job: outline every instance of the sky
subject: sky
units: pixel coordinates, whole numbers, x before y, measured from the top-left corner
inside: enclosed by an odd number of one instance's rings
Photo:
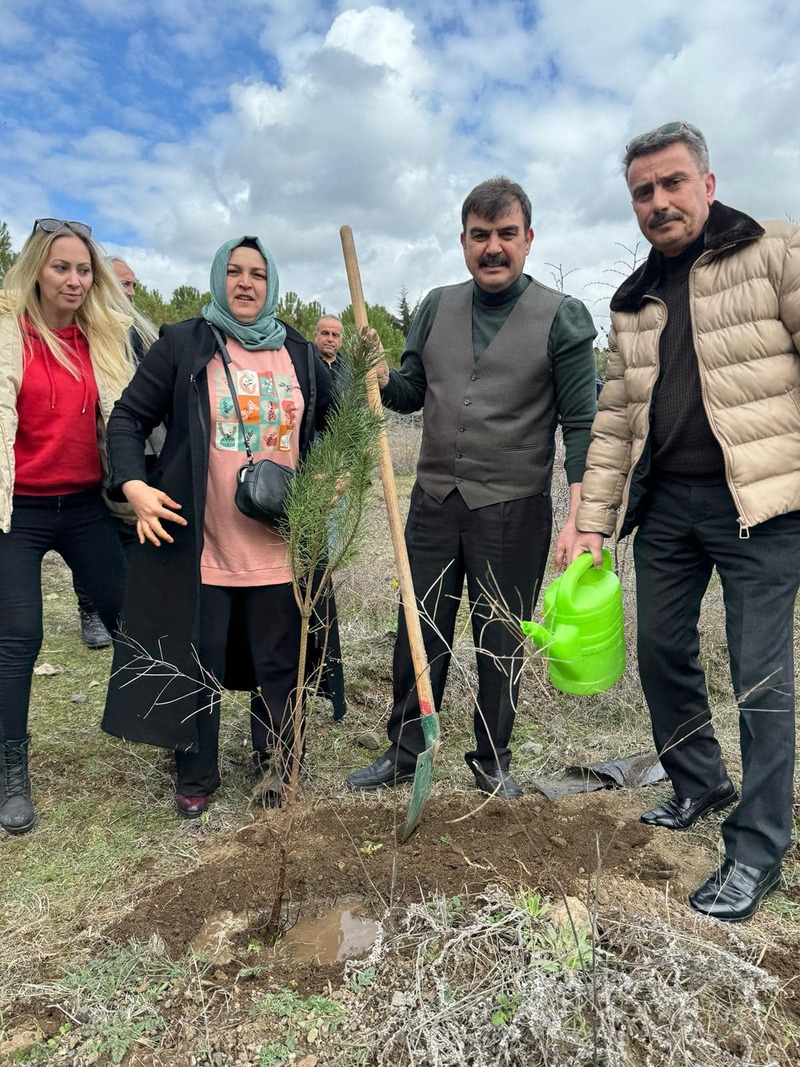
[[[609,296],[647,247],[634,221],[619,162],[626,142],[640,132],[679,118],[704,130],[717,180],[717,198],[756,217],[800,220],[800,5],[793,0],[538,0],[402,0],[394,4],[315,0],[76,0],[67,5],[38,0],[1,0],[0,21],[0,214],[19,249],[37,216],[88,221],[106,252],[125,257],[143,282],[167,296],[181,283],[206,289],[212,254],[221,243],[239,234],[258,234],[274,253],[282,287],[335,313],[349,302],[338,227],[352,226],[367,301],[394,308],[404,286],[412,303],[432,287],[467,277],[459,242],[461,202],[475,183],[500,172],[523,184],[532,201],[535,238],[525,271],[584,300],[603,328]]]

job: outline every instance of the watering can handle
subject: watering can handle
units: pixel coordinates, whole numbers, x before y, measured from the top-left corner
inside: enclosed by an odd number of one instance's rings
[[[560,580],[560,594],[567,599],[573,598],[577,584],[583,576],[593,565],[593,557],[590,551],[586,551],[575,559],[566,569]],[[604,565],[605,563],[605,552],[604,554]]]

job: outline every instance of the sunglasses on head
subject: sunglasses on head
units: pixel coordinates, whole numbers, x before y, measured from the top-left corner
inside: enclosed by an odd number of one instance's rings
[[[89,225],[76,221],[63,220],[54,218],[41,218],[35,220],[33,230],[40,229],[44,232],[51,233],[65,227],[69,229],[77,235],[87,238],[91,238],[92,233],[92,229]]]
[[[631,139],[626,146],[626,151],[629,151],[631,147],[644,138],[648,138],[652,136],[668,136],[676,134],[688,129],[687,124],[683,121],[675,121],[663,125],[648,131]]]

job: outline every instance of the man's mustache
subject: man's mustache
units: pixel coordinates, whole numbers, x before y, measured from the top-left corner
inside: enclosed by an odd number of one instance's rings
[[[684,222],[684,216],[679,212],[673,210],[671,211],[655,211],[650,217],[647,223],[647,227],[651,229],[656,228],[665,223],[673,221]]]
[[[480,260],[479,266],[485,267],[509,266],[509,261],[504,253],[497,253],[495,254],[484,254]]]

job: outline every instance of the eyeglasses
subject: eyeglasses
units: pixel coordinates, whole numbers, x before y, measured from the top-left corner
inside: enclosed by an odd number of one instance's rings
[[[629,141],[626,146],[626,152],[630,151],[631,147],[646,138],[657,136],[670,136],[679,133],[684,130],[688,130],[688,126],[686,122],[682,121],[675,121],[663,125],[636,136]]]
[[[64,220],[53,218],[41,218],[35,220],[33,230],[34,232],[38,228],[47,233],[53,233],[60,229],[65,227],[71,230],[77,235],[87,238],[91,238],[92,232],[92,227],[81,222]]]

